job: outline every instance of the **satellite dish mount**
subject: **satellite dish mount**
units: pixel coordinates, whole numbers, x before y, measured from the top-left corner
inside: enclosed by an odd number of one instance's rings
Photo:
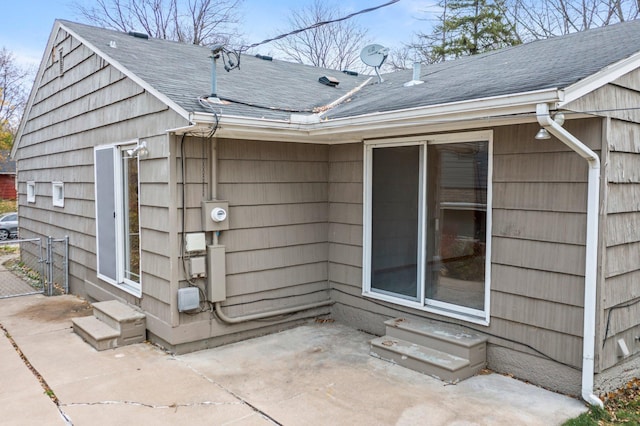
[[[378,83],[382,83],[384,81],[380,75],[379,70],[382,65],[385,61],[389,53],[389,49],[381,45],[377,44],[372,44],[367,46],[366,46],[361,50],[360,57],[363,63],[367,64],[366,65],[374,67],[375,72],[378,77]]]

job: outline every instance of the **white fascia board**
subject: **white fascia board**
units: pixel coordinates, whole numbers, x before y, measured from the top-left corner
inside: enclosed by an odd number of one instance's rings
[[[62,28],[85,45],[99,56],[134,82],[145,89],[149,93],[158,99],[185,119],[189,119],[189,113],[184,109],[165,95],[157,90],[147,82],[139,77],[130,70],[111,57],[104,51],[88,41],[63,24],[64,23],[60,23],[60,27]]]
[[[564,98],[557,106],[562,107],[591,92],[605,85],[614,81],[624,75],[639,68],[640,68],[640,52],[608,66],[598,72],[583,79],[564,89],[565,94]]]
[[[477,127],[482,127],[520,122],[535,122],[535,108],[538,103],[558,104],[563,98],[563,92],[555,88],[545,90],[422,107],[386,112],[380,112],[353,117],[315,121],[310,119],[306,124],[298,120],[292,121],[220,115],[219,120],[219,128],[216,134],[219,137],[290,142],[324,143],[328,144],[360,141],[364,139],[398,135],[399,131],[405,133]],[[189,120],[201,126],[212,125],[216,122],[213,114],[203,113],[192,113]]]

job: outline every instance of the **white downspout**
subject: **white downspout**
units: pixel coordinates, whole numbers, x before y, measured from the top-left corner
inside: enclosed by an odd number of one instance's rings
[[[551,118],[548,103],[539,103],[536,108],[537,119],[540,125],[579,155],[588,161],[589,166],[588,177],[587,218],[586,243],[584,313],[582,381],[582,398],[591,405],[603,407],[603,402],[593,393],[594,377],[594,363],[595,341],[597,270],[598,260],[597,254],[598,248],[600,160],[594,152]]]

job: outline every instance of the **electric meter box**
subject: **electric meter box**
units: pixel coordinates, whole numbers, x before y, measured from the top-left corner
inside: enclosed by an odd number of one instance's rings
[[[202,201],[201,205],[202,215],[202,226],[204,231],[223,231],[229,229],[228,207],[228,201],[211,200],[213,201]]]

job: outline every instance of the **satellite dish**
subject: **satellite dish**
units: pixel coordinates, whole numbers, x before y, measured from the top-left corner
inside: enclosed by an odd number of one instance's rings
[[[372,44],[367,46],[366,46],[361,50],[360,57],[363,63],[374,68],[379,80],[379,84],[383,82],[383,80],[379,73],[379,69],[385,61],[389,53],[389,49],[381,45],[377,44]]]
[[[363,63],[370,66],[375,67],[379,67],[383,64],[387,57],[390,50],[378,44],[372,44],[363,48],[361,51],[360,57]]]

